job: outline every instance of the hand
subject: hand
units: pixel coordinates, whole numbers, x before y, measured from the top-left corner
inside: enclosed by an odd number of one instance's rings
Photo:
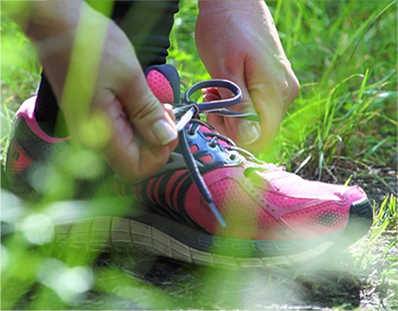
[[[242,101],[231,109],[240,111],[257,113],[260,119],[259,123],[217,116],[209,114],[207,120],[221,133],[235,140],[237,144],[252,151],[262,151],[271,144],[277,133],[283,117],[288,107],[297,95],[299,88],[299,83],[292,70],[281,45],[272,17],[264,1],[199,1],[199,13],[196,26],[196,42],[199,55],[208,71],[213,78],[228,79],[236,83],[241,87],[243,95]],[[212,92],[205,94],[205,98],[216,98],[218,94],[214,94],[214,89]],[[225,90],[219,90],[220,96],[224,98],[230,96]]]
[[[166,163],[177,142],[177,134],[171,109],[164,108],[152,93],[147,84],[133,47],[125,35],[113,22],[89,7],[86,3],[78,1],[49,1],[40,8],[40,2],[35,8],[27,25],[26,33],[34,41],[41,62],[63,112],[72,138],[86,146],[103,151],[104,155],[112,169],[121,177],[127,181],[137,181],[155,172]]]

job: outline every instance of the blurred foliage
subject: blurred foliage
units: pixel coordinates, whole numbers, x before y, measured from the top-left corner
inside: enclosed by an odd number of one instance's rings
[[[184,268],[177,278],[152,284],[146,281],[136,272],[138,260],[128,252],[117,253],[117,259],[105,260],[100,250],[88,250],[83,242],[80,247],[65,247],[53,241],[58,222],[104,215],[123,215],[130,203],[97,198],[91,201],[58,201],[70,199],[70,185],[76,177],[94,177],[104,172],[102,160],[97,155],[85,150],[75,150],[60,157],[59,161],[63,161],[66,172],[62,177],[50,169],[38,177],[37,186],[45,195],[38,203],[25,203],[4,190],[1,197],[3,232],[1,251],[1,309],[171,309],[192,308],[213,309],[250,308],[257,309],[298,302],[324,306],[316,300],[323,295],[329,304],[325,306],[353,309],[359,306],[344,294],[360,291],[371,303],[372,308],[382,308],[384,302],[388,308],[397,308],[397,295],[394,291],[397,280],[396,236],[390,232],[396,228],[396,196],[383,194],[385,200],[376,204],[374,225],[368,237],[352,247],[340,258],[336,260],[332,278],[308,269],[234,272],[192,267]],[[325,175],[344,181],[351,175],[353,183],[360,177],[380,180],[394,190],[390,178],[395,178],[397,131],[397,1],[284,1],[280,0],[267,2],[274,17],[283,46],[295,72],[301,83],[301,91],[296,101],[290,107],[274,145],[268,152],[260,155],[261,159],[282,164],[306,176],[325,179]],[[16,25],[2,13],[1,20],[1,123],[2,163],[9,139],[16,110],[20,103],[34,93],[40,77],[40,66],[37,61],[34,49]],[[178,68],[185,87],[201,80],[210,78],[199,58],[195,47],[194,26],[198,9],[196,1],[181,1],[172,32],[169,62]],[[104,14],[109,14],[109,1],[91,1],[94,6],[100,7]],[[88,162],[93,170],[87,173],[82,169]],[[129,268],[123,268],[122,261],[127,263]],[[15,227],[20,231],[13,235]],[[272,300],[279,295],[281,300]],[[388,171],[378,167],[388,167]]]

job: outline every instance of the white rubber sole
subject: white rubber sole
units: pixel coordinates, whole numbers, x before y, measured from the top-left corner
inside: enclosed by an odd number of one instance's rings
[[[60,243],[65,243],[72,247],[83,247],[89,250],[98,251],[110,251],[114,249],[136,249],[143,252],[170,258],[189,263],[214,267],[237,268],[265,268],[273,266],[283,266],[295,264],[307,261],[324,253],[335,243],[328,241],[312,249],[303,252],[285,256],[257,257],[250,258],[246,257],[228,256],[213,253],[210,251],[204,251],[196,249],[187,245],[151,226],[131,219],[116,217],[97,217],[91,219],[83,220],[71,223],[64,223],[56,226],[56,240]]]

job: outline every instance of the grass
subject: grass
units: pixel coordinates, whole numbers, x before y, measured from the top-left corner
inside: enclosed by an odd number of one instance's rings
[[[397,159],[397,1],[273,1],[267,2],[275,20],[283,46],[301,83],[301,92],[289,109],[274,144],[269,152],[258,155],[264,160],[281,164],[307,178],[339,183],[360,184],[374,203],[375,216],[372,228],[366,237],[345,251],[331,263],[322,262],[322,266],[275,269],[271,271],[220,271],[216,269],[200,268],[138,254],[132,251],[105,255],[89,254],[82,250],[69,252],[45,246],[35,249],[29,242],[17,238],[5,240],[2,246],[2,309],[177,309],[273,309],[285,307],[351,309],[397,309],[397,244],[395,231],[397,224],[396,173]],[[15,113],[20,103],[35,91],[40,74],[40,67],[35,58],[33,48],[15,25],[6,16],[2,16],[1,27],[1,95],[1,160],[3,164]],[[185,88],[195,82],[209,78],[195,49],[193,32],[197,7],[195,1],[181,1],[172,35],[169,61],[179,69]],[[26,206],[3,190],[2,197],[2,218],[17,214],[26,219],[29,210],[47,210],[47,202],[37,206]],[[80,290],[60,288],[53,281],[63,276],[73,284],[81,284]],[[47,265],[57,266],[58,275],[46,279],[40,271]]]

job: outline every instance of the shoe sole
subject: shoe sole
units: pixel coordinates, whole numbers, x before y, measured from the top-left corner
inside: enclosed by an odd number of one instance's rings
[[[351,204],[348,224],[344,230],[325,236],[309,240],[291,241],[267,241],[245,240],[215,236],[199,231],[158,215],[145,214],[133,219],[107,216],[56,225],[56,240],[61,244],[65,243],[72,247],[82,247],[91,251],[109,251],[129,248],[159,256],[172,258],[181,261],[198,265],[229,268],[264,268],[274,266],[286,266],[305,262],[323,254],[327,251],[336,247],[345,248],[359,239],[367,233],[372,223],[372,208],[370,203],[366,198]]]

